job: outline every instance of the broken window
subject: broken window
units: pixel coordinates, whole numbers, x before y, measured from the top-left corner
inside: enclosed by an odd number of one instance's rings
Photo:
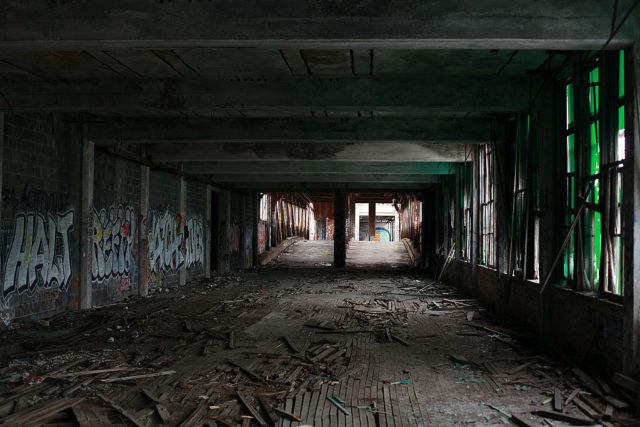
[[[479,263],[491,267],[495,267],[495,235],[494,230],[495,226],[494,219],[494,186],[492,146],[488,144],[478,146],[479,176],[479,185],[480,221],[480,256]]]
[[[538,279],[538,252],[539,208],[539,151],[537,121],[537,115],[517,115],[516,120],[516,137],[513,206],[513,260],[514,274],[525,279]]]
[[[460,191],[461,199],[461,211],[462,223],[461,248],[462,260],[471,261],[471,250],[472,246],[471,242],[472,226],[472,170],[473,163],[469,162],[464,164],[461,170],[461,174],[460,183],[461,187]]]
[[[574,218],[575,202],[575,147],[576,133],[574,107],[574,99],[575,85],[572,80],[565,85],[566,114],[565,127],[565,152],[566,160],[564,172],[565,180],[565,215],[564,220],[563,235],[566,235]],[[574,246],[574,234],[572,234],[564,252],[564,259],[563,278],[568,282],[573,282],[574,274],[574,263],[575,259]]]
[[[622,195],[622,173],[624,162],[624,111],[625,107],[624,68],[624,52],[605,52],[577,65],[574,73],[565,84],[566,118],[565,125],[566,147],[566,162],[564,172],[566,186],[564,228],[565,236],[582,203],[584,207],[575,231],[571,237],[564,253],[563,278],[577,290],[597,292],[601,294],[622,294],[622,221],[621,217]],[[588,197],[583,204],[582,195],[588,191]]]

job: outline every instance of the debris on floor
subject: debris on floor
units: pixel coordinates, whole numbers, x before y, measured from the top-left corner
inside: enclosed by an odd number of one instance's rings
[[[45,321],[15,324],[13,329],[2,331],[0,382],[0,421],[7,425],[40,424],[73,425],[237,425],[318,426],[350,425],[389,426],[467,424],[559,425],[563,423],[586,425],[639,425],[634,415],[640,389],[638,381],[620,374],[609,375],[593,367],[579,367],[540,350],[528,332],[493,325],[491,310],[451,288],[410,272],[363,272],[320,270],[266,269],[193,282],[184,288],[157,289],[147,298],[134,298],[109,306],[57,315]]]

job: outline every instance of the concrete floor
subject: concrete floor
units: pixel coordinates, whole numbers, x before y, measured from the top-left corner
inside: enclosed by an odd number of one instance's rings
[[[384,242],[352,241],[348,246],[346,264],[347,268],[381,269],[408,268],[413,266],[403,242]],[[305,268],[330,267],[333,263],[333,252],[334,242],[325,240],[301,240],[290,246],[273,261],[272,265],[284,268]]]
[[[57,414],[57,421],[81,416],[91,420],[79,425],[122,424],[122,415],[103,399],[98,393],[125,409],[144,425],[161,424],[154,397],[174,419],[168,425],[178,425],[191,415],[197,420],[188,425],[250,425],[239,417],[250,413],[239,401],[240,392],[256,407],[260,406],[257,396],[267,399],[265,403],[301,417],[302,423],[283,416],[276,421],[277,426],[406,426],[483,425],[508,423],[507,419],[487,403],[509,413],[520,414],[540,426],[543,420],[530,412],[551,407],[549,396],[556,386],[564,399],[579,385],[565,364],[541,353],[522,339],[528,334],[495,326],[483,306],[446,286],[434,284],[418,272],[315,269],[279,269],[273,267],[207,281],[94,310],[58,315],[47,324],[27,324],[0,337],[0,377],[11,379],[1,385],[0,417],[63,397],[87,399],[72,410]],[[37,386],[21,385],[21,372],[62,379]],[[342,413],[325,398],[335,396],[345,401],[350,415]],[[163,376],[120,382],[119,377],[168,372]],[[73,372],[116,368],[128,370],[76,376]],[[322,244],[308,242],[298,248],[321,248]],[[580,415],[579,409],[571,405],[564,412]],[[374,403],[378,412],[365,409]]]

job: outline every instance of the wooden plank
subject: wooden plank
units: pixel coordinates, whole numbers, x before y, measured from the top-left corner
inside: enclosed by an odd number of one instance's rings
[[[401,337],[395,334],[392,334],[393,339],[408,347],[414,345]]]
[[[103,379],[100,381],[106,383],[119,382],[148,378],[163,376],[170,375],[177,373],[173,370],[169,370],[167,371],[163,371],[154,373],[123,377],[111,378]]]
[[[236,393],[239,399],[242,404],[250,413],[254,418],[255,422],[257,422],[261,426],[267,426],[267,424],[256,409],[250,403],[244,394],[238,391]]]
[[[272,407],[267,401],[266,398],[261,396],[262,397],[258,397],[258,400],[260,404],[264,410],[272,425],[275,425],[279,419]]]
[[[83,396],[82,398],[65,398],[48,401],[34,408],[29,408],[14,414],[8,416],[1,420],[1,423],[5,425],[12,425],[33,424],[74,406],[85,400]]]
[[[261,381],[262,377],[248,368],[231,360],[226,361],[232,365],[237,367],[254,381]]]
[[[201,351],[201,356],[206,356],[208,353],[211,346],[213,346],[213,340],[211,339],[210,338],[202,348]]]
[[[563,413],[552,411],[542,410],[538,410],[531,413],[542,417],[575,424],[576,425],[593,425],[597,423],[589,418]]]
[[[335,348],[334,347],[330,347],[313,357],[308,360],[311,360],[313,362],[322,360],[324,358],[335,352]]]
[[[302,418],[294,414],[284,410],[277,407],[273,407],[273,410],[282,415],[288,418],[298,422],[303,422]]]
[[[640,393],[640,383],[620,373],[615,373],[613,376],[612,381],[619,386],[625,389],[634,393]]]
[[[113,425],[113,422],[108,418],[107,411],[112,412],[111,408],[104,408],[85,403],[74,405],[71,409],[78,423],[79,427],[109,427]]]
[[[303,415],[302,409],[303,401],[306,394],[306,392],[304,389],[300,388],[298,392],[294,397],[294,403],[292,411],[293,412],[291,413]]]
[[[328,388],[328,384],[322,384],[318,398],[317,406],[315,410],[314,417],[314,426],[318,426],[322,425],[322,420],[324,407],[326,400],[327,392]]]
[[[385,383],[382,388],[383,389],[384,407],[384,411],[394,415],[386,415],[387,426],[394,426],[396,425],[394,417],[397,410],[394,410],[392,403],[389,385]]]
[[[80,376],[100,374],[103,373],[117,372],[135,370],[140,368],[120,367],[118,368],[114,368],[93,370],[89,370],[69,373],[58,374],[47,377],[49,378],[63,378]]]
[[[318,403],[318,400],[321,392],[318,390],[316,390],[311,393],[311,397],[307,414],[303,414],[304,418],[307,422],[307,424],[313,425],[315,418],[315,414]]]
[[[596,419],[600,418],[600,414],[595,410],[584,402],[580,397],[576,397],[575,399],[574,397],[573,404],[574,404],[583,412],[591,418]]]
[[[352,377],[348,377],[346,390],[345,399],[348,405],[360,406],[356,393],[357,391],[355,384],[356,380]],[[359,416],[361,411],[359,409],[355,409],[351,411],[350,422],[353,427],[360,427],[360,418]]]
[[[187,427],[195,425],[199,425],[199,422],[204,416],[208,406],[207,404],[199,404],[190,414],[190,415],[179,424],[179,427]]]
[[[290,384],[294,383],[297,378],[301,372],[303,368],[302,366],[297,366],[292,372],[289,376],[285,381],[286,383]]]
[[[284,336],[283,338],[292,351],[296,354],[298,354],[302,352],[300,348],[291,337],[287,336]]]
[[[554,387],[554,393],[553,406],[554,410],[559,411],[561,412],[563,407],[563,402],[561,393],[558,387],[556,387],[558,386]]]
[[[511,413],[511,419],[514,423],[523,427],[536,427],[537,425],[536,423],[529,420],[528,420],[524,414],[519,414]]]
[[[133,423],[135,426],[141,427],[144,425],[140,421],[129,412],[112,400],[103,394],[99,392],[95,395],[109,405],[118,412]]]
[[[173,418],[166,407],[162,404],[156,402],[155,407],[155,408],[160,417],[165,424],[170,424],[173,422]]]
[[[528,368],[536,364],[537,363],[537,359],[535,359],[520,365],[506,372],[510,375],[512,375]]]
[[[576,389],[573,390],[567,398],[564,403],[565,406],[569,405],[573,399],[577,396],[580,391],[580,390],[576,388]]]

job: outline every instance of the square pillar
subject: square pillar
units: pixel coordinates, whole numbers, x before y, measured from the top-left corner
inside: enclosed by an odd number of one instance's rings
[[[184,238],[184,234],[186,217],[186,207],[187,187],[187,183],[184,177],[180,177],[180,195],[179,193],[180,210],[179,214],[181,219],[179,228],[179,232]],[[179,269],[179,286],[184,286],[186,283],[186,267],[184,266]]]
[[[219,274],[229,272],[230,268],[230,202],[231,200],[229,191],[222,191],[218,193],[217,202],[217,215],[218,223],[217,225],[218,235],[216,236],[218,248],[217,270]]]
[[[625,51],[627,65],[625,69],[625,86],[628,97],[625,119],[625,157],[623,177],[623,264],[624,306],[623,369],[625,373],[632,374],[640,370],[640,219],[640,163],[640,111],[636,111],[640,103],[640,42],[636,42],[633,47]]]
[[[376,203],[371,203],[370,201],[369,205],[368,214],[368,228],[369,240],[371,241],[374,236],[375,238],[376,222]]]
[[[148,225],[149,197],[150,169],[148,166],[141,165],[140,194],[140,209],[139,214],[140,218],[138,232],[138,292],[140,296],[146,296],[148,293],[148,277],[147,273],[148,265]]]
[[[346,199],[346,193],[342,192],[336,192],[334,199],[334,268],[344,268],[346,265],[346,210],[347,206]]]
[[[86,309],[91,307],[92,301],[91,294],[92,290],[90,282],[89,264],[91,257],[90,253],[91,247],[89,243],[92,237],[92,233],[90,229],[92,208],[93,208],[94,184],[94,143],[87,138],[87,124],[82,124],[82,184],[80,238],[80,264],[79,305],[80,309]]]
[[[206,208],[205,229],[205,244],[204,271],[206,279],[211,277],[211,263],[212,253],[211,249],[212,235],[212,212],[211,208],[212,198],[212,188],[209,184],[206,187],[206,193],[205,197],[206,201]]]

